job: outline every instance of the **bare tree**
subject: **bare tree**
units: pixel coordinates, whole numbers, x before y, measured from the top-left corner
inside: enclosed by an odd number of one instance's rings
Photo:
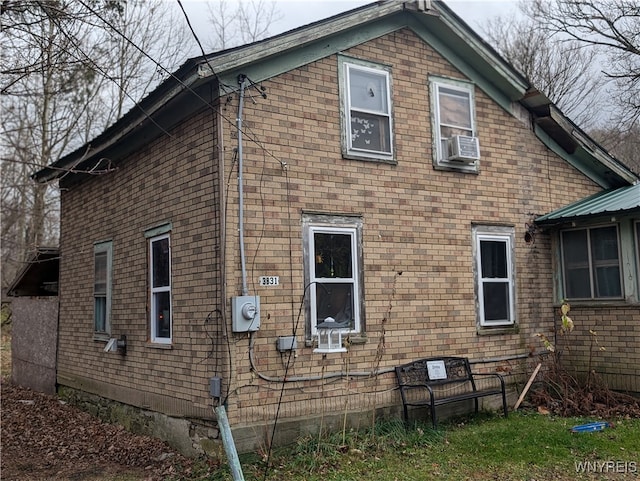
[[[550,34],[574,41],[583,47],[598,48],[606,62],[602,72],[616,83],[617,92],[612,93],[612,100],[616,101],[619,112],[620,127],[630,131],[637,123],[640,116],[640,5],[637,0],[535,0],[524,4],[524,10],[528,16],[536,21],[539,27]]]
[[[231,3],[227,0],[221,0],[214,3],[208,3],[207,8],[209,12],[209,20],[213,27],[212,37],[209,41],[210,48],[214,50],[223,50],[229,47],[232,40],[237,37],[237,11],[233,10]]]
[[[581,125],[589,125],[602,111],[604,100],[598,93],[606,82],[593,67],[593,54],[583,49],[575,42],[567,42],[550,35],[528,19],[520,16],[497,17],[488,21],[483,28],[488,41],[493,44],[506,60],[523,73],[533,85],[548,96],[550,100],[577,123]]]
[[[103,23],[105,42],[109,48],[109,56],[104,70],[106,75],[112,80],[109,84],[110,89],[104,96],[111,106],[110,115],[106,124],[121,117],[132,104],[143,97],[166,76],[166,70],[173,71],[186,56],[192,41],[187,32],[185,21],[171,3],[164,1],[127,0],[122,6],[122,13],[118,15],[109,15],[108,24]],[[159,68],[158,63],[165,69]]]
[[[571,118],[580,125],[608,150],[635,171],[639,172],[640,163],[638,137],[640,126],[640,6],[636,0],[610,0],[602,2],[594,0],[522,0],[518,5],[520,13],[517,17],[497,17],[485,24],[484,30],[487,38],[509,62],[522,71],[534,85],[542,91]]]
[[[167,3],[117,0],[87,1],[73,0],[40,1],[36,0],[1,0],[3,45],[0,84],[2,95],[2,137],[0,144],[2,159],[2,283],[6,286],[28,253],[36,247],[57,242],[58,193],[55,186],[37,184],[29,180],[30,174],[58,160],[67,152],[83,144],[120,116],[161,79],[152,58],[165,62],[166,67],[173,69],[178,58],[183,59],[177,46],[185,46],[187,41],[174,26],[184,24]]]
[[[250,43],[264,38],[269,35],[269,29],[272,24],[281,18],[281,13],[277,10],[275,1],[257,0],[220,0],[206,5],[209,11],[209,19],[213,26],[213,36],[210,40],[209,47],[213,50],[222,50],[245,43]]]
[[[631,170],[640,176],[640,123],[636,122],[630,129],[623,131],[615,126],[611,127],[602,127],[589,131],[589,135],[592,137],[613,155],[625,163]]]
[[[59,157],[69,146],[73,138],[69,133],[74,131],[81,121],[86,105],[90,104],[99,89],[98,80],[74,54],[78,45],[87,44],[91,32],[84,23],[88,17],[74,5],[58,3],[16,2],[2,2],[4,45],[3,53],[2,90],[3,129],[2,142],[3,177],[2,236],[3,274],[5,284],[12,273],[30,250],[49,241],[45,232],[45,218],[55,194],[49,186],[29,182],[29,174]],[[91,52],[98,57],[100,52]]]

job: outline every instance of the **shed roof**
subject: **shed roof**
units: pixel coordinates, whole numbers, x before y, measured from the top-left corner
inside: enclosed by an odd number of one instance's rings
[[[588,219],[608,215],[618,215],[624,213],[635,213],[640,212],[640,182],[633,185],[603,191],[569,205],[537,218],[535,222],[539,225],[550,225]]]
[[[41,247],[36,250],[27,261],[8,289],[7,294],[12,297],[29,296],[58,296],[59,264],[59,248]]]

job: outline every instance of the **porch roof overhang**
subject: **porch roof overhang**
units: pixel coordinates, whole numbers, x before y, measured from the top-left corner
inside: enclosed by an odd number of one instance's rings
[[[541,226],[551,226],[569,223],[579,221],[587,221],[605,217],[609,218],[622,215],[640,214],[640,182],[633,185],[607,190],[598,193],[537,218],[534,223]]]

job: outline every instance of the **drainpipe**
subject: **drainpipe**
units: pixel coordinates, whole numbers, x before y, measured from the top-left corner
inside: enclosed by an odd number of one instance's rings
[[[238,77],[238,81],[240,85],[240,91],[238,113],[237,123],[238,139],[238,184],[239,206],[239,235],[242,281],[242,296],[248,296],[246,267],[244,243],[244,225],[243,212],[244,208],[243,195],[243,123],[242,114],[243,110],[246,76],[241,73]]]

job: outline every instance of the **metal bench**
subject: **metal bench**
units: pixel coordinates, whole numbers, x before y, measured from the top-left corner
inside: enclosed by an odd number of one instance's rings
[[[473,374],[468,359],[461,357],[434,357],[414,361],[394,368],[396,375],[403,405],[404,421],[408,423],[408,415],[409,407],[429,407],[434,430],[437,426],[436,407],[445,404],[474,399],[476,414],[479,408],[478,398],[494,395],[501,395],[505,418],[508,414],[504,378],[498,373]],[[475,382],[481,380],[483,386],[479,390]]]

